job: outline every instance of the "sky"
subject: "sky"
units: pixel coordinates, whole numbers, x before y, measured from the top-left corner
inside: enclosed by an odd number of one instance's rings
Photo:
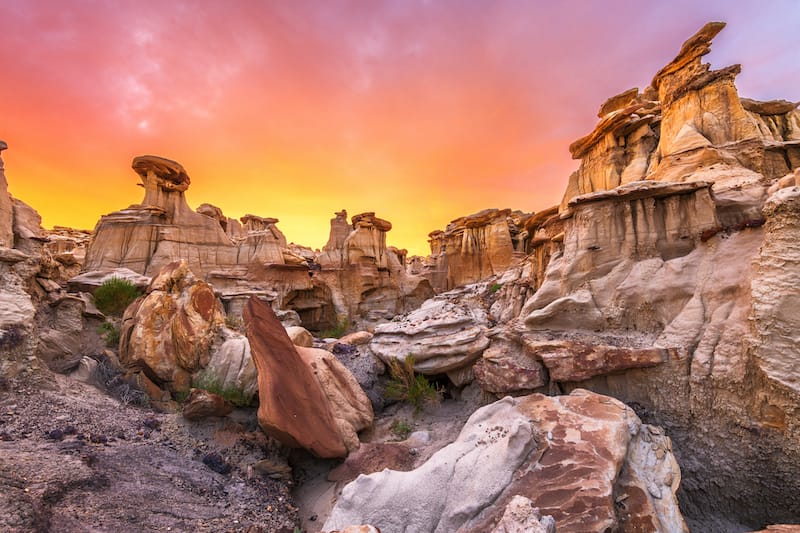
[[[415,254],[428,254],[427,234],[457,218],[490,207],[537,211],[558,203],[577,162],[570,158],[568,144],[593,130],[598,108],[607,98],[629,88],[647,86],[655,72],[675,56],[683,42],[707,21],[724,20],[729,25],[715,40],[709,59],[715,69],[740,62],[744,70],[736,81],[742,97],[800,100],[800,0],[733,1],[445,0],[348,1],[142,0],[0,0],[0,136],[10,147],[3,153],[10,192],[38,210],[46,227],[58,225],[92,229],[100,216],[140,202],[144,194],[130,165],[134,156],[152,153],[181,162],[192,179],[186,197],[191,207],[210,202],[235,219],[248,213],[281,219],[278,225],[289,241],[317,248],[325,244],[334,212],[345,208],[351,216],[368,210],[394,223],[387,242]]]

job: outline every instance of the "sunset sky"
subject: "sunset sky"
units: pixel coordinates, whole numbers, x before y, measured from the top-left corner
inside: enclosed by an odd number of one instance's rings
[[[144,194],[130,165],[134,155],[157,154],[181,162],[193,181],[185,196],[192,207],[208,201],[237,219],[246,213],[280,218],[278,226],[289,240],[319,248],[326,242],[333,211],[372,212],[394,223],[388,243],[418,254],[427,254],[427,234],[457,217],[491,206],[536,211],[557,203],[577,162],[570,159],[568,144],[593,129],[598,108],[606,98],[631,87],[647,85],[656,71],[675,56],[682,42],[709,20],[728,21],[708,58],[714,67],[743,63],[738,85],[741,95],[761,99],[800,99],[800,1],[522,1],[416,0],[378,1],[88,1],[0,0],[0,137],[10,145],[4,156],[10,192],[39,210],[45,226],[62,225],[92,229],[99,216],[140,202]]]

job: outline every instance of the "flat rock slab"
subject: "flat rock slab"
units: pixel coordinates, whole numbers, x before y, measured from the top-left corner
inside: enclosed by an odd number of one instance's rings
[[[543,361],[549,372],[551,380],[562,382],[576,382],[626,369],[651,367],[666,362],[669,358],[669,350],[662,348],[647,348],[643,349],[611,346],[586,344],[567,340],[539,340],[535,337],[524,337],[524,343],[527,351]]]

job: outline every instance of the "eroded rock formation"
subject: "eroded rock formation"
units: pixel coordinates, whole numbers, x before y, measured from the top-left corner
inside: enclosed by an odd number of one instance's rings
[[[425,300],[434,294],[428,280],[420,276],[411,275],[406,272],[405,252],[387,246],[386,235],[392,226],[390,222],[377,217],[372,212],[354,215],[348,225],[346,211],[341,210],[332,221],[329,240],[316,260],[320,267],[313,275],[330,287],[334,305],[339,315],[363,320],[369,323],[388,319],[417,307]]]
[[[800,359],[793,337],[793,287],[798,277],[794,239],[798,218],[795,170],[798,166],[798,113],[793,103],[740,100],[733,82],[739,66],[714,71],[700,61],[723,24],[711,22],[685,43],[676,59],[659,72],[648,90],[624,92],[603,105],[596,130],[570,147],[582,165],[571,178],[560,211],[561,233],[536,294],[528,297],[517,316],[496,334],[476,372],[481,386],[501,393],[525,388],[514,375],[516,367],[530,369],[532,360],[543,364],[550,387],[589,388],[626,401],[665,427],[676,442],[676,455],[688,477],[682,488],[682,508],[698,530],[728,531],[727,518],[757,528],[771,522],[789,521],[800,513],[796,498],[800,449],[800,387],[791,362]],[[501,293],[506,309],[515,299]],[[530,383],[537,384],[535,368]]]
[[[392,225],[369,212],[354,216],[350,225],[343,210],[332,222],[330,240],[321,253],[289,243],[276,226],[278,219],[247,214],[238,221],[225,216],[219,207],[203,203],[195,213],[188,205],[184,195],[190,184],[189,176],[179,163],[155,156],[142,156],[134,159],[133,166],[141,180],[146,193],[141,203],[102,217],[96,227],[87,251],[84,269],[89,275],[125,268],[150,278],[171,261],[184,260],[196,275],[212,284],[229,314],[240,315],[247,300],[254,295],[269,300],[276,309],[293,309],[299,314],[304,326],[316,331],[334,327],[344,321],[371,323],[392,318],[397,314],[414,308],[434,293],[426,279],[405,273],[405,253],[386,245],[386,234]]]
[[[398,320],[377,326],[370,344],[372,352],[387,363],[394,359],[402,361],[411,355],[415,361],[414,370],[423,374],[448,374],[454,382],[460,385],[471,381],[471,374],[462,375],[459,371],[470,366],[479,357],[489,344],[487,316],[479,295],[473,288],[467,287],[462,290],[438,296],[423,303],[420,308],[403,316]]]
[[[538,394],[515,399],[509,397],[480,409],[473,414],[455,441],[436,453],[420,467],[409,472],[387,470],[360,477],[346,486],[322,531],[329,531],[351,524],[368,523],[387,531],[491,531],[521,504],[516,498],[522,496],[543,515],[551,516],[559,532],[580,531],[687,531],[674,495],[680,483],[680,471],[670,449],[670,443],[660,428],[643,425],[633,411],[617,400],[585,391],[575,391],[569,396],[549,397]]]
[[[4,164],[2,158],[2,152],[9,147],[5,141],[0,140],[0,246],[8,248],[14,248],[13,219],[13,205],[12,200],[8,192],[8,185],[4,170]]]
[[[701,59],[710,51],[711,41],[724,27],[725,23],[713,22],[706,25],[684,44],[675,59],[656,74],[650,86],[642,92],[632,89],[612,98],[602,106],[599,114],[601,119],[594,131],[569,147],[573,157],[582,161],[580,167],[570,178],[561,207],[565,211],[571,198],[592,192],[610,189],[643,179],[669,182],[704,181],[715,183],[714,193],[739,197],[738,186],[763,178],[771,180],[784,175],[800,165],[800,115],[795,104],[783,101],[759,102],[739,98],[734,83],[735,76],[740,72],[740,64],[713,71]]]
[[[437,292],[448,290],[459,286],[475,282],[506,270],[517,260],[525,256],[530,245],[530,231],[526,225],[532,215],[508,209],[487,209],[477,213],[453,220],[444,231],[437,230],[429,234],[429,242],[432,254],[424,260],[418,259],[413,270],[427,277]]]
[[[129,306],[124,315],[120,335],[120,361],[129,368],[139,370],[152,382],[173,392],[187,392],[191,385],[192,376],[208,365],[211,355],[211,346],[218,330],[224,322],[224,314],[210,286],[206,282],[196,279],[185,262],[177,261],[164,266],[148,287],[146,294]]]

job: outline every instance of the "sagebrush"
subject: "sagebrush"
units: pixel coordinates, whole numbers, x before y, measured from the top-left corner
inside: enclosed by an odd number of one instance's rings
[[[120,329],[114,322],[103,322],[97,329],[98,333],[103,337],[108,347],[116,347],[119,345],[120,335]]]

